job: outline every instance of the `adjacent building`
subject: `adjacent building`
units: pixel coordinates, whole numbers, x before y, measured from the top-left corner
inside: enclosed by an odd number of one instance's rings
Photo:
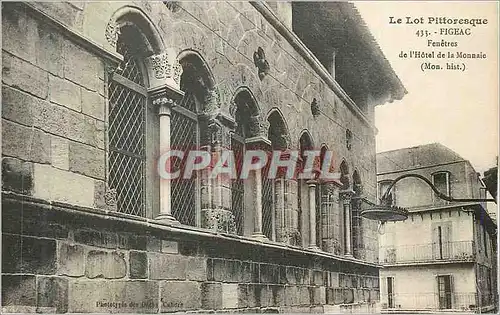
[[[390,194],[393,204],[409,209],[409,218],[405,221],[385,224],[380,239],[379,259],[384,268],[380,271],[381,287],[381,304],[383,312],[424,311],[492,312],[497,310],[498,303],[497,288],[497,242],[497,223],[487,211],[486,203],[480,202],[448,202],[438,197],[425,182],[417,178],[405,178],[396,183]],[[486,198],[486,188],[479,175],[469,162],[448,148],[438,143],[384,152],[377,154],[377,178],[380,197],[398,176],[409,174],[416,174],[426,177],[442,193],[448,196],[465,199]]]
[[[405,90],[352,3],[130,1],[72,2],[2,2],[2,312],[109,313],[150,313],[183,311],[282,312],[374,311],[379,300],[379,276],[377,223],[360,218],[351,197],[359,194],[374,202],[376,198],[376,170],[374,106],[403,98]],[[215,157],[228,147],[240,157],[247,150],[316,150],[335,152],[334,168],[342,173],[341,181],[334,183],[281,178],[270,180],[257,171],[245,180],[209,177],[202,171],[184,180],[164,181],[158,175],[157,159],[169,148],[184,150],[203,148]],[[172,168],[176,170],[183,165],[177,159]]]

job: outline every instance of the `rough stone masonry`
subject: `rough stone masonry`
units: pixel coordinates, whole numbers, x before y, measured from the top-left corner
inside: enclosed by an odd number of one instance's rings
[[[357,15],[349,13],[347,27],[352,28],[356,44],[351,50],[364,53],[355,58],[377,60],[370,69],[357,69],[361,73],[380,76],[381,84],[369,83],[374,77],[363,77],[360,84],[354,76],[340,86],[322,58],[317,58],[294,32],[293,20],[300,17],[301,8],[290,3],[133,1],[129,2],[90,2],[2,3],[2,312],[82,313],[228,312],[374,312],[379,301],[377,222],[350,216],[350,197],[354,189],[368,199],[376,198],[374,106],[380,103],[383,93],[403,89],[373,43],[365,43]],[[187,73],[187,59],[197,57],[191,64],[203,63],[215,85],[209,87],[217,96],[215,114],[204,112],[227,137],[238,120],[234,117],[234,104],[242,90],[253,97],[255,127],[248,129],[260,135],[270,117],[280,116],[285,148],[299,150],[304,133],[315,148],[327,147],[337,155],[335,169],[342,170],[344,186],[331,186],[318,196],[316,205],[307,202],[308,190],[317,184],[285,183],[284,190],[275,190],[289,226],[283,226],[302,238],[295,243],[270,236],[264,240],[251,237],[257,215],[244,209],[245,225],[241,233],[229,233],[199,225],[167,224],[157,221],[160,193],[154,180],[145,184],[145,215],[136,216],[119,211],[110,181],[110,106],[109,85],[123,58],[117,51],[116,41],[121,35],[116,25],[138,27],[154,53],[160,53],[163,47],[170,47],[180,56],[192,56],[180,61]],[[153,159],[157,154],[157,112],[146,118],[147,151]],[[231,213],[230,190],[225,183],[214,185],[222,194],[220,208]],[[347,3],[344,11],[334,5],[333,15],[356,10]],[[254,206],[255,196],[249,193],[244,204]],[[345,63],[355,71],[355,63],[345,58]]]

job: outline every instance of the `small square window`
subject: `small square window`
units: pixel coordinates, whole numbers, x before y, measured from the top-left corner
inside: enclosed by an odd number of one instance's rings
[[[447,196],[451,196],[449,177],[450,177],[448,172],[440,172],[432,175],[433,184],[439,192]],[[446,203],[446,201],[438,197],[437,194],[433,194],[435,202],[439,202]]]

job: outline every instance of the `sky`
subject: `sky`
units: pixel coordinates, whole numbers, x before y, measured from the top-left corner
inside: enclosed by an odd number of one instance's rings
[[[443,144],[470,161],[476,170],[481,173],[495,165],[498,149],[498,8],[496,2],[450,2],[429,2],[357,1],[356,5],[382,50],[409,93],[402,100],[376,107],[377,147],[378,152],[436,142]],[[429,16],[456,18],[487,18],[489,24],[473,27],[471,36],[441,36],[434,34],[426,38],[416,36],[416,30],[438,31],[441,25],[389,24],[390,16],[403,18],[403,23],[406,16],[414,18],[424,17],[426,23]],[[469,53],[483,52],[487,54],[487,59],[466,60],[466,71],[442,70],[431,70],[423,72],[419,69],[423,59],[407,59],[399,58],[400,52],[409,50],[454,52],[458,50]],[[437,40],[456,41],[459,46],[454,48],[436,47],[428,47],[428,39]],[[437,61],[445,66],[447,60]]]

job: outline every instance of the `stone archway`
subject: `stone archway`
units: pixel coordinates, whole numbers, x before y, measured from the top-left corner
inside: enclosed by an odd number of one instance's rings
[[[140,29],[142,40],[146,45],[151,54],[156,54],[162,52],[165,48],[162,37],[161,37],[159,32],[147,15],[138,7],[126,5],[120,8],[113,13],[105,28],[104,33],[106,40],[112,47],[116,47],[116,46],[122,27],[133,25]]]
[[[291,140],[289,131],[285,120],[280,110],[274,107],[270,112],[268,116],[267,120],[270,126],[268,132],[268,137],[271,142],[271,145],[274,150],[281,150],[290,149],[291,145]]]

